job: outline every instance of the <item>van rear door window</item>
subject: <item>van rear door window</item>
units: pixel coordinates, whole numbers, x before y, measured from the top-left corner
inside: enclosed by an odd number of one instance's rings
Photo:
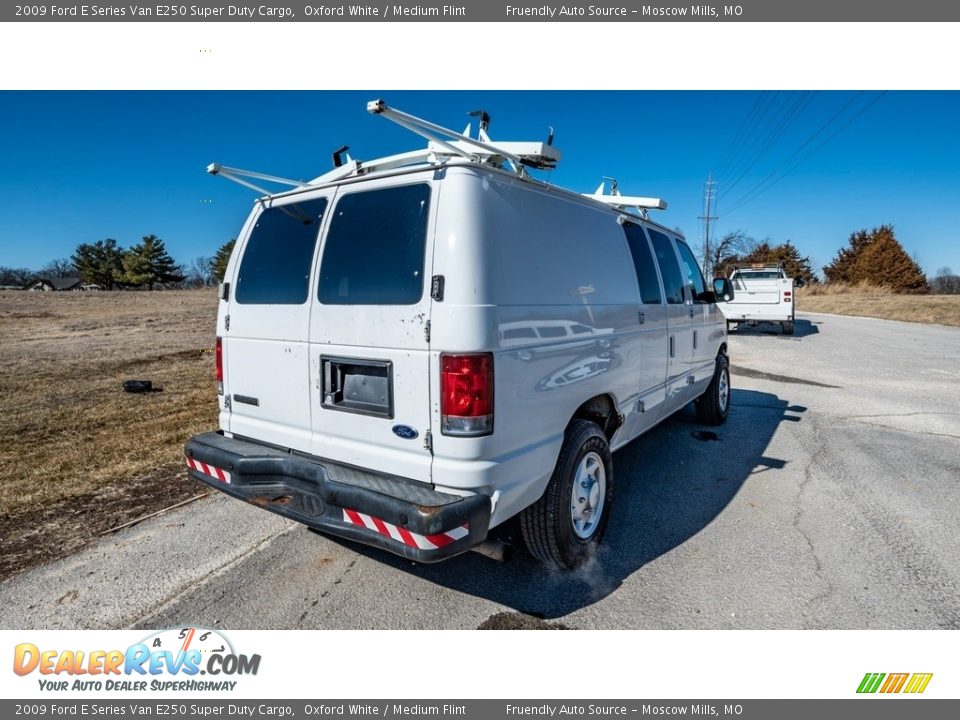
[[[684,304],[683,289],[684,282],[673,245],[669,237],[655,230],[649,230],[650,236],[661,273],[668,304]]]
[[[336,205],[325,243],[321,265],[318,298],[324,304],[406,305],[418,303],[422,297],[426,235],[430,196],[430,186],[424,183],[351,193],[341,197]]]
[[[322,217],[327,205],[326,197],[267,208],[259,216],[246,244],[237,277],[235,299],[240,304],[301,304],[307,301],[310,271]]]

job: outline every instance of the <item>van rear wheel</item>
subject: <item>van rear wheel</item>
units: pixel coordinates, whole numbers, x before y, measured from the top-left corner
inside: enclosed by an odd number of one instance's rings
[[[782,333],[785,335],[794,335],[794,323],[791,319],[791,321],[785,321],[781,323],[782,327]]]
[[[731,386],[730,388],[729,363],[726,355],[721,352],[716,358],[714,375],[707,389],[695,402],[695,406],[698,418],[701,422],[712,425],[719,425],[725,423],[729,410]]]
[[[528,549],[536,559],[563,569],[573,570],[581,566],[595,555],[605,530],[611,506],[613,473],[612,457],[607,439],[595,422],[575,419],[568,427],[554,472],[543,496],[520,514],[521,530]]]

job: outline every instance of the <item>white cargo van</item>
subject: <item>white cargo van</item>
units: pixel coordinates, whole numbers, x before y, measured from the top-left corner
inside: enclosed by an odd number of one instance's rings
[[[665,206],[660,201],[601,193],[586,196],[533,180],[525,167],[553,167],[560,153],[548,143],[492,143],[482,124],[478,139],[440,127],[375,102],[367,108],[429,138],[428,149],[363,163],[335,152],[334,169],[311,182],[301,183],[215,165],[209,170],[259,189],[250,179],[289,183],[294,189],[258,198],[230,259],[220,293],[216,349],[221,429],[190,438],[184,452],[192,476],[226,493],[328,533],[379,547],[420,562],[438,561],[479,546],[491,528],[520,513],[523,535],[532,555],[560,567],[575,568],[592,556],[603,534],[614,495],[612,452],[694,400],[702,422],[724,423],[730,404],[726,327],[715,300],[733,295],[726,279],[707,289],[693,254],[680,235],[646,218],[648,208]]]

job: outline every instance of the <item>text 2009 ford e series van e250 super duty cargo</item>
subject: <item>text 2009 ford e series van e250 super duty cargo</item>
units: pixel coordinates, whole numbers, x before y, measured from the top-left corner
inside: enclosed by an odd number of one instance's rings
[[[215,165],[210,170],[253,187],[250,178],[290,184],[293,189],[260,197],[240,234],[220,289],[216,350],[221,430],[191,437],[184,452],[192,476],[226,493],[321,530],[424,562],[439,561],[483,544],[490,529],[519,513],[524,540],[534,557],[564,568],[576,568],[593,555],[604,533],[614,493],[612,453],[692,401],[704,423],[723,423],[731,405],[726,327],[715,301],[734,296],[726,279],[707,288],[691,249],[677,233],[647,219],[647,208],[664,207],[662,201],[611,194],[581,195],[530,179],[525,167],[553,167],[560,155],[551,143],[493,143],[483,121],[478,138],[450,131],[375,101],[367,108],[427,137],[428,148],[363,164],[337,151],[333,170],[306,184]]]

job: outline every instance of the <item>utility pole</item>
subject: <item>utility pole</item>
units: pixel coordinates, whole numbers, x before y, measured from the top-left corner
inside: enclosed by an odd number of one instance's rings
[[[714,215],[716,202],[716,183],[713,178],[711,171],[705,184],[704,191],[704,215],[697,217],[704,221],[703,266],[708,279],[712,277],[714,269],[711,263],[712,258],[711,227],[711,221],[719,219]]]

